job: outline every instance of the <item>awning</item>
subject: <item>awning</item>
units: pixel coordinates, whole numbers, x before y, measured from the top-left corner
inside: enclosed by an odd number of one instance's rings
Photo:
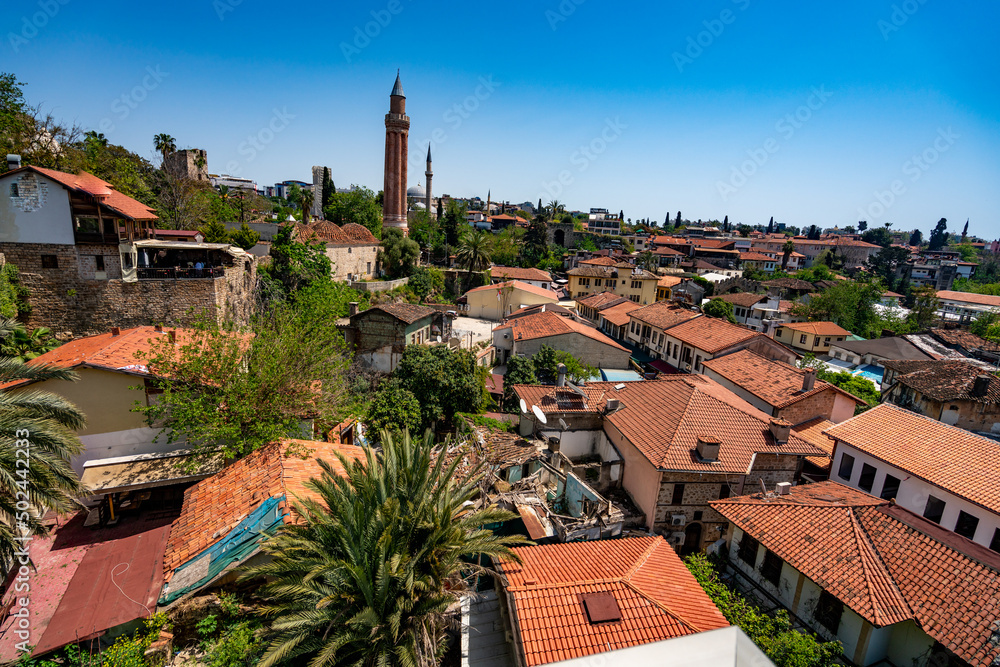
[[[650,367],[660,373],[667,374],[681,374],[680,370],[663,360],[656,360],[649,363]]]
[[[248,254],[243,249],[230,244],[220,243],[191,242],[149,239],[143,240],[135,241],[133,245],[138,248],[152,248],[186,250],[198,249],[213,250],[218,250],[229,253],[234,256],[240,256]]]
[[[127,490],[132,491],[197,481],[210,477],[222,468],[223,458],[219,455],[198,461],[192,470],[185,469],[192,460],[192,455],[186,452],[172,452],[167,454],[151,455],[142,455],[95,460],[85,463],[81,482],[94,494],[108,494]]]

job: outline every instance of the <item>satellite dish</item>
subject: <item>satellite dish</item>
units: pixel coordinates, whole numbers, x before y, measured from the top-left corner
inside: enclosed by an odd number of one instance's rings
[[[563,418],[559,418],[559,423],[562,429],[564,430],[568,430],[568,426],[566,422],[565,422]]]
[[[536,418],[543,424],[547,424],[547,418],[539,407],[534,404],[531,408]]]
[[[527,405],[524,399],[522,397],[519,402],[521,412],[526,414],[528,411]]]

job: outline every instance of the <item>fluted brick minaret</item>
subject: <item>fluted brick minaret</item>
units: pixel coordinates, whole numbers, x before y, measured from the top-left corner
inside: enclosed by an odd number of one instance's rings
[[[389,228],[398,228],[407,234],[407,184],[408,136],[410,121],[405,112],[405,97],[398,72],[395,84],[390,96],[390,112],[385,116],[386,138],[384,181],[383,226]]]
[[[432,179],[433,177],[432,166],[431,147],[429,143],[426,161],[426,169],[425,173],[426,181],[425,206],[429,216],[433,217],[434,213],[431,207],[432,203]]]

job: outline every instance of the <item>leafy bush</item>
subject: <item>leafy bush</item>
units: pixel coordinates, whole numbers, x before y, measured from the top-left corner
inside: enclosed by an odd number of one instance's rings
[[[843,653],[843,647],[839,641],[823,642],[817,639],[815,635],[793,629],[787,610],[781,610],[771,616],[764,613],[755,605],[721,581],[716,564],[703,554],[687,556],[685,563],[703,589],[729,622],[740,627],[755,644],[779,667],[832,667]]]

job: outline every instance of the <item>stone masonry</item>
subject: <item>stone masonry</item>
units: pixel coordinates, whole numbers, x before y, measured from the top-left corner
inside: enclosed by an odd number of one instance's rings
[[[49,327],[63,340],[107,332],[114,325],[122,328],[158,324],[176,326],[188,324],[204,312],[220,321],[226,317],[243,324],[252,313],[257,276],[256,261],[250,256],[234,258],[233,265],[225,267],[225,277],[184,280],[144,280],[128,283],[121,281],[120,257],[116,246],[2,243],[0,250],[6,261],[18,267],[22,283],[28,290],[32,311],[26,322],[28,328]],[[98,269],[99,257],[103,259],[105,277],[101,278]]]

